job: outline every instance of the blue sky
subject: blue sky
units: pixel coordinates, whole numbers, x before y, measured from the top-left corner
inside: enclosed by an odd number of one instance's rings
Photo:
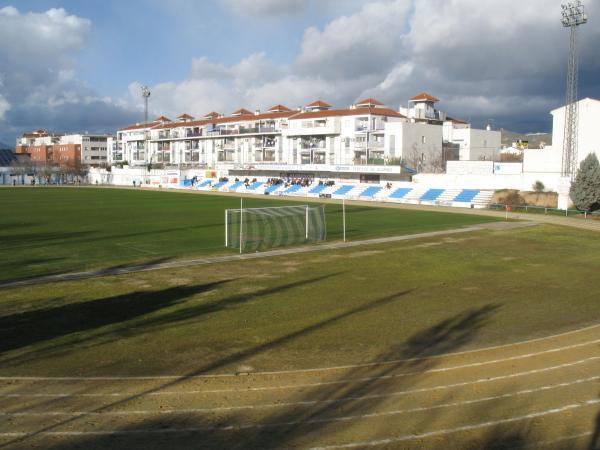
[[[401,0],[126,0],[12,0],[0,0],[0,141],[12,144],[16,136],[29,129],[42,127],[60,131],[109,132],[141,118],[140,84],[151,86],[151,114],[175,115],[184,112],[199,116],[213,109],[227,114],[240,107],[263,109],[280,102],[293,107],[321,98],[341,107],[363,96],[372,95],[394,108],[425,89],[442,100],[439,106],[453,116],[468,119],[479,127],[492,118],[496,126],[522,131],[550,130],[550,110],[563,104],[567,34],[560,26],[560,2],[549,0]],[[590,22],[580,30],[581,68],[580,96],[600,97],[600,58],[596,48],[600,35],[598,2],[587,2]]]

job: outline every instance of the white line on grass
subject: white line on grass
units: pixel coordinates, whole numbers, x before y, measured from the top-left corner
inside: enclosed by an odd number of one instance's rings
[[[592,326],[572,331],[513,344],[509,344],[501,346],[488,347],[484,349],[472,350],[425,357],[402,359],[360,364],[320,368],[273,371],[251,372],[251,376],[262,375],[276,375],[350,369],[388,365],[442,358],[443,357],[466,354],[503,347],[528,343],[576,333],[598,327],[600,323]],[[117,381],[140,380],[170,380],[204,378],[239,377],[239,374],[229,373],[222,374],[207,374],[178,376],[174,375],[152,376],[101,376],[79,377],[47,377],[25,376],[0,376],[0,381],[6,380],[13,381]],[[464,368],[474,367],[521,359],[578,348],[584,346],[600,343],[600,339],[535,352],[493,360],[466,364],[444,368],[430,369],[430,371],[440,372]],[[278,389],[277,385],[266,389]],[[427,370],[419,373],[427,373]]]
[[[591,361],[600,359],[600,357],[592,357],[578,361],[545,368],[499,376],[479,379],[471,381],[453,383],[413,389],[377,394],[370,394],[359,396],[349,396],[332,399],[318,400],[311,400],[270,403],[247,405],[189,409],[178,411],[201,413],[213,413],[227,411],[250,410],[273,408],[288,407],[311,406],[321,404],[329,404],[385,398],[449,389],[478,384],[483,384],[525,376],[571,367]],[[147,410],[143,411],[105,411],[107,412],[81,411],[77,412],[73,415],[90,414],[106,415],[149,414],[147,415],[157,414],[156,410]],[[61,412],[39,412],[31,415],[59,415],[64,414]],[[188,393],[180,391],[179,395],[184,395]],[[9,415],[12,413],[2,413],[1,415]],[[65,416],[73,413],[65,412]],[[28,413],[22,413],[23,416]]]
[[[576,403],[519,416],[445,429],[418,434],[413,434],[383,439],[332,445],[320,447],[314,447],[310,450],[326,450],[340,448],[350,448],[385,445],[397,442],[426,438],[466,431],[536,418],[598,404],[600,400],[595,398]],[[152,434],[163,434],[186,433],[213,431],[235,431],[246,428],[267,427],[269,424],[250,424],[248,425],[233,425],[218,427],[199,427],[140,429],[85,431],[51,431],[29,432],[6,432],[0,433],[0,437],[10,437],[49,436],[76,436],[113,435]]]
[[[541,386],[536,388],[525,389],[514,392],[468,400],[440,404],[427,407],[418,407],[380,412],[335,417],[331,418],[303,420],[249,425],[237,425],[242,428],[253,427],[271,427],[291,425],[345,421],[418,412],[425,412],[437,409],[461,406],[531,394],[600,380],[600,375],[571,381]],[[139,410],[119,411],[55,411],[33,412],[0,412],[0,416],[16,417],[27,416],[114,416],[143,415],[163,415],[205,413],[213,410],[202,408],[185,408],[180,409]],[[207,428],[212,430],[221,428],[217,426]]]
[[[571,404],[560,407],[509,418],[484,422],[452,428],[445,429],[418,434],[413,434],[383,439],[349,443],[345,444],[337,444],[318,447],[313,447],[309,450],[326,450],[387,445],[410,440],[421,439],[451,434],[510,423],[537,418],[594,405],[600,403],[600,399],[593,399],[579,403]]]

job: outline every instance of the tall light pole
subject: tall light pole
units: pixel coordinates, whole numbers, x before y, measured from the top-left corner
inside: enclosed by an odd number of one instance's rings
[[[148,123],[148,97],[149,99],[151,93],[150,92],[149,88],[146,86],[141,86],[141,92],[142,96],[144,99],[144,124]]]
[[[144,100],[144,126],[147,126],[148,120],[148,99],[150,96],[150,91],[148,87],[144,85],[145,86],[141,86],[141,93]],[[145,158],[148,158],[149,148],[149,132],[144,132],[145,138],[144,143],[145,151]],[[139,157],[139,149],[138,151],[138,159]]]
[[[584,11],[584,7],[580,0],[562,4],[562,18],[561,20],[563,27],[570,29],[570,43],[568,63],[565,115],[564,133],[561,175],[569,178],[574,179],[576,173],[578,157],[578,91],[578,60],[576,42],[577,27],[587,22],[587,16]]]

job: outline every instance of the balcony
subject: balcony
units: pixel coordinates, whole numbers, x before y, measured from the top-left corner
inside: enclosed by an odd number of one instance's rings
[[[201,137],[202,135],[202,134],[201,130],[197,131],[188,131],[185,133],[185,137]]]
[[[326,148],[326,144],[325,140],[316,140],[310,141],[302,140],[299,145],[301,150],[323,150]]]
[[[254,134],[259,133],[259,128],[257,127],[240,127],[239,130],[239,134]]]
[[[322,135],[334,135],[340,133],[340,120],[329,119],[326,121],[303,121],[301,124],[297,123],[294,124],[295,126],[283,131],[286,136],[299,136]]]

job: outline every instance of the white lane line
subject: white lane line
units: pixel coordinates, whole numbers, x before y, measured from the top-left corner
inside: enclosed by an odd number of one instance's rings
[[[527,395],[576,385],[600,380],[600,376],[593,376],[560,383],[547,385],[534,388],[525,389],[514,392],[468,400],[444,403],[426,407],[417,407],[379,412],[335,417],[331,418],[302,420],[261,424],[237,425],[242,428],[255,427],[273,427],[304,424],[346,421],[395,415],[419,412],[425,412],[433,410],[475,404],[494,400],[505,399],[523,395]],[[64,412],[60,411],[40,412],[0,412],[0,416],[15,417],[46,416],[121,416],[144,415],[170,415],[204,413],[208,410],[204,408],[189,408],[185,409],[112,411],[99,412],[95,411],[80,411]],[[207,430],[217,430],[223,427],[207,427]]]
[[[600,403],[600,399],[594,399],[572,404],[560,407],[509,418],[484,422],[452,428],[443,429],[419,434],[412,434],[390,438],[342,444],[337,444],[310,448],[309,450],[327,450],[349,448],[371,447],[374,446],[387,445],[410,440],[421,439],[468,431],[511,423],[519,421],[533,419],[549,415],[556,414],[598,404]]]
[[[183,380],[230,377],[239,378],[239,374],[232,373],[208,375],[171,375],[116,377],[111,376],[87,377],[45,377],[23,376],[0,376],[0,381],[96,381],[163,380]],[[338,366],[321,368],[256,372],[251,372],[250,376],[265,375],[274,375],[315,372],[334,370],[355,369],[413,362],[424,361],[450,356],[459,355],[498,348],[504,346],[498,346],[475,350],[467,350],[463,352],[447,353],[440,355],[384,361],[343,366]],[[489,362],[473,363],[473,367],[478,364],[482,365],[525,358],[559,352],[589,345],[600,343],[600,339],[593,340],[530,353],[493,360]],[[568,332],[508,345],[519,345],[535,341],[547,339],[591,329],[600,326],[600,324]],[[472,367],[467,364],[463,367]]]
[[[600,403],[600,399],[591,399],[572,404],[519,416],[474,424],[453,428],[439,430],[420,434],[414,434],[384,439],[331,445],[322,447],[314,447],[309,450],[325,450],[341,448],[351,448],[384,445],[398,442],[425,438],[471,430],[508,423],[536,418],[598,404]],[[235,431],[248,428],[266,427],[270,424],[250,424],[248,425],[231,425],[219,427],[198,427],[143,429],[113,430],[85,431],[51,431],[29,432],[0,432],[1,437],[55,436],[121,435],[140,434],[160,434],[187,433],[213,431]]]
[[[206,390],[176,391],[164,391],[151,392],[145,395],[165,395],[188,394],[203,394],[248,391],[257,391],[280,390],[342,384],[360,381],[369,381],[383,379],[389,379],[407,376],[420,375],[431,373],[441,373],[455,370],[464,369],[519,360],[552,353],[558,353],[564,351],[600,343],[600,339],[531,353],[487,361],[471,363],[453,366],[416,371],[370,377],[357,378],[309,383],[302,383],[287,385],[240,388],[233,388]],[[16,393],[14,394],[0,394],[0,398],[5,397],[80,397],[84,396],[91,397],[98,397],[123,396],[132,395],[129,393],[116,393],[78,394],[64,393],[50,394]]]
[[[371,394],[359,396],[349,396],[332,399],[318,400],[309,400],[286,402],[270,403],[246,405],[174,410],[176,412],[213,413],[227,411],[252,410],[287,407],[299,407],[312,406],[320,404],[327,404],[349,402],[401,396],[434,391],[487,383],[556,370],[577,365],[583,364],[592,360],[600,359],[600,357],[594,357],[571,363],[567,363],[556,366],[488,378],[483,378],[472,381],[463,382],[391,392],[380,394]],[[158,411],[150,410],[144,410],[140,411],[107,411],[103,412],[97,411],[60,412],[18,413],[21,415],[71,415],[131,415],[156,414]],[[18,414],[16,413],[2,413],[1,415]]]

